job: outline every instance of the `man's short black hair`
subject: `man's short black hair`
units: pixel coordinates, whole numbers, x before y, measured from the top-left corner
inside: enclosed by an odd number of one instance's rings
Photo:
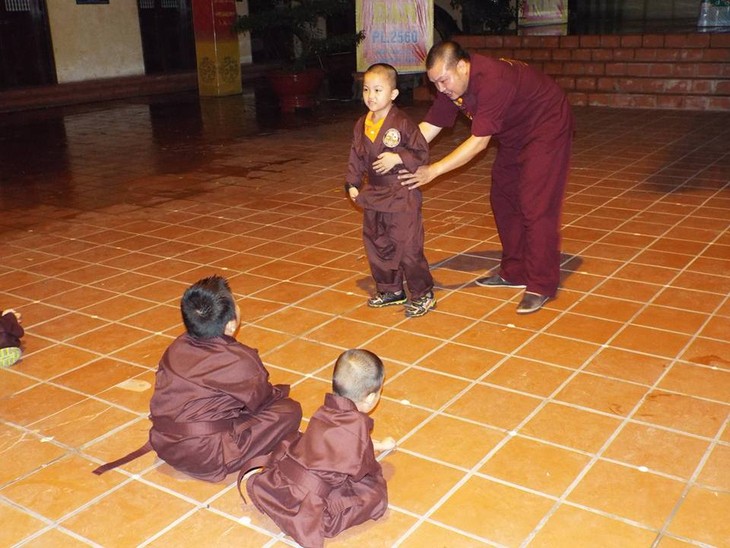
[[[426,59],[426,71],[430,70],[439,61],[443,61],[446,67],[450,68],[461,60],[470,61],[470,55],[460,44],[454,41],[443,41],[431,47]]]
[[[215,275],[200,280],[192,285],[184,292],[181,302],[181,310],[183,321],[189,335],[197,339],[208,339],[224,335],[226,324],[236,317],[235,303],[227,280],[220,276]]]

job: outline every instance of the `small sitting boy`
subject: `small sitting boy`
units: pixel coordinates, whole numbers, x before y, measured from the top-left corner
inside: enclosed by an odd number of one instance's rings
[[[252,475],[247,481],[247,491],[256,507],[271,518],[281,529],[304,547],[322,547],[325,538],[331,538],[346,529],[369,520],[381,518],[387,507],[387,489],[380,465],[376,460],[374,451],[384,451],[396,447],[392,437],[376,443],[369,437],[374,422],[367,414],[374,409],[380,398],[384,374],[383,364],[379,357],[367,350],[355,349],[342,353],[336,361],[333,379],[333,393],[325,395],[324,404],[314,413],[305,432],[297,439],[287,439],[275,449],[261,473]],[[252,466],[244,466],[239,477],[239,486],[243,476]]]
[[[150,418],[153,425],[146,445],[123,458],[94,470],[98,474],[135,458],[153,449],[159,457],[175,469],[195,478],[212,482],[221,481],[229,473],[238,472],[244,462],[269,452],[283,439],[298,432],[302,414],[300,403],[288,398],[289,385],[270,385],[269,375],[255,350],[234,339],[240,323],[240,310],[225,279],[219,276],[211,276],[195,283],[185,291],[181,303],[182,316],[187,332],[176,339],[165,352],[159,364],[154,391],[150,404]]]
[[[20,339],[24,334],[24,330],[21,324],[23,316],[11,308],[0,312],[0,367],[8,367],[14,365],[20,358],[22,353]]]

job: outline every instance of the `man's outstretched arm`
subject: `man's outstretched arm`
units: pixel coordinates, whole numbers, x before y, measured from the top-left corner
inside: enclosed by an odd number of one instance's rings
[[[437,177],[465,165],[481,152],[486,149],[492,136],[477,137],[472,135],[446,156],[440,160],[434,163],[420,167],[413,173],[406,173],[398,176],[402,185],[407,187],[411,190],[427,184]],[[442,129],[435,126],[430,127],[439,129],[436,134]],[[426,123],[421,123],[420,127]],[[427,127],[425,131],[430,131]],[[427,140],[428,136],[424,133]]]
[[[441,132],[442,128],[429,123],[424,121],[420,123],[418,127],[428,143],[429,143]]]

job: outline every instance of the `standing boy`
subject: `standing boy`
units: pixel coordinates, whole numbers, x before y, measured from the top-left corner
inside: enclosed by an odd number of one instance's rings
[[[270,385],[268,373],[255,350],[236,341],[234,337],[240,323],[240,309],[236,304],[227,281],[219,276],[211,276],[195,283],[185,291],[181,303],[182,316],[187,332],[176,339],[165,352],[157,370],[155,387],[150,404],[150,417],[152,424],[148,442],[142,449],[94,471],[99,474],[153,449],[161,459],[177,470],[198,479],[214,482],[224,479],[227,474],[238,471],[245,461],[270,452],[277,443],[289,435],[297,432],[302,414],[300,404],[288,398],[289,385]]]
[[[437,305],[433,292],[433,281],[424,252],[424,233],[421,207],[422,195],[420,191],[409,192],[398,179],[398,172],[402,170],[413,172],[428,161],[428,144],[417,126],[392,103],[399,94],[397,87],[397,72],[391,65],[378,63],[371,66],[364,74],[363,99],[369,111],[359,119],[355,126],[345,187],[351,199],[363,209],[363,241],[377,291],[368,301],[368,306],[377,308],[405,303],[405,316],[410,317],[422,316]],[[405,280],[412,296],[408,302],[403,286]],[[368,185],[362,185],[366,176]]]
[[[369,437],[374,421],[366,414],[374,409],[380,398],[384,374],[383,362],[374,354],[366,350],[354,349],[342,353],[336,362],[333,378],[333,393],[325,396],[324,404],[314,413],[304,434],[295,441],[288,440],[275,449],[262,473],[251,476],[247,482],[248,493],[257,508],[271,517],[280,528],[305,548],[322,546],[325,538],[331,538],[346,529],[369,520],[381,518],[387,507],[387,486],[373,452],[393,449],[396,443],[391,437],[376,443]],[[242,474],[249,468],[244,466]]]

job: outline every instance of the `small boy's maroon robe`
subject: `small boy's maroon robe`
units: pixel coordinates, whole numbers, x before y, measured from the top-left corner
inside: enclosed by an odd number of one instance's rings
[[[161,360],[156,376],[155,390],[150,403],[150,415],[153,425],[150,431],[150,443],[160,458],[176,469],[196,478],[213,482],[222,480],[227,474],[238,471],[243,463],[251,458],[268,453],[283,438],[298,431],[301,418],[301,404],[288,398],[288,386],[272,386],[268,380],[269,375],[255,350],[228,336],[199,340],[184,334],[177,338],[166,351]]]
[[[380,465],[376,460],[370,432],[374,423],[369,416],[359,411],[350,399],[327,393],[324,404],[312,417],[305,433],[290,444],[284,443],[275,449],[270,462],[261,473],[251,476],[246,483],[249,496],[257,508],[269,516],[285,532],[306,548],[322,546],[325,538],[333,537],[347,528],[382,516],[387,508],[387,488]]]

